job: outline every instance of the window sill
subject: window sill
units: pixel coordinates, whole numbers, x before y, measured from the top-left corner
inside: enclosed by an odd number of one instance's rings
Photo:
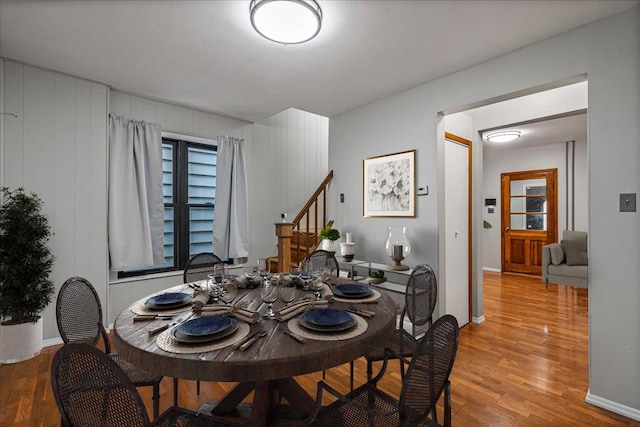
[[[122,278],[115,280],[109,282],[109,285],[115,285],[134,282],[140,282],[148,280],[155,280],[161,278],[168,278],[177,276],[182,277],[184,271],[180,270],[178,271],[174,271],[158,273]]]

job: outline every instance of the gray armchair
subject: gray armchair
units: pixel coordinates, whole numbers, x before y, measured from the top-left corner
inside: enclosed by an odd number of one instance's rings
[[[563,238],[561,242],[543,246],[542,251],[542,282],[543,280],[548,288],[548,282],[583,287],[588,287],[588,278],[587,233],[580,231],[563,231]]]

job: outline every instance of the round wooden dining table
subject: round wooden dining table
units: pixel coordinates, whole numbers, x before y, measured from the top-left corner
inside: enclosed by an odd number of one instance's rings
[[[202,353],[188,354],[167,352],[156,346],[156,335],[149,335],[148,329],[167,324],[168,320],[133,321],[134,313],[128,308],[119,314],[114,323],[114,339],[120,356],[136,365],[162,375],[180,379],[239,383],[214,406],[213,413],[217,417],[233,413],[236,408],[250,392],[254,392],[251,410],[245,425],[252,426],[275,425],[278,417],[278,400],[283,396],[302,420],[313,412],[315,401],[292,377],[315,372],[346,363],[358,358],[383,344],[396,327],[397,307],[390,297],[383,293],[376,304],[356,304],[360,308],[375,312],[374,316],[366,319],[367,327],[365,332],[353,338],[333,341],[308,340],[302,344],[282,332],[288,331],[287,322],[264,319],[250,326],[250,334],[263,329],[267,334],[244,351],[236,350],[231,346],[219,350]],[[239,302],[247,303],[247,308],[263,312],[267,309],[260,296],[260,288],[239,290]],[[334,301],[327,307],[344,309],[355,304]],[[186,292],[192,288],[181,284],[164,292]],[[276,310],[283,306],[279,300],[274,306]],[[332,281],[351,282],[345,278],[337,279]],[[297,297],[305,296],[301,290]]]

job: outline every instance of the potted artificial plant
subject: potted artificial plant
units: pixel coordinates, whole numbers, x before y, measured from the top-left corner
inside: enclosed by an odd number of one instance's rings
[[[331,226],[327,226],[319,232],[319,236],[322,240],[321,249],[326,251],[335,253],[338,248],[337,240],[341,237],[340,232],[336,229],[332,228]]]
[[[50,227],[46,216],[41,211],[43,201],[34,193],[26,194],[22,188],[12,191],[4,186],[0,191],[2,195],[2,204],[0,208],[0,363],[13,363],[28,359],[39,353],[42,347],[43,330],[40,314],[51,301],[55,288],[53,283],[49,278],[52,269],[54,258],[47,244],[51,234]]]

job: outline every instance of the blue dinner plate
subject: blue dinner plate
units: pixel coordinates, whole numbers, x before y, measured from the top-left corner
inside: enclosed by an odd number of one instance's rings
[[[174,328],[171,332],[172,338],[179,342],[184,343],[202,343],[214,341],[222,339],[227,337],[235,333],[238,328],[238,320],[231,318],[229,327],[219,332],[213,334],[200,336],[192,336],[186,335],[182,333],[178,330],[180,328]]]
[[[324,326],[338,326],[348,322],[351,318],[348,312],[343,310],[326,308],[319,308],[310,310],[304,314],[304,318],[306,321],[315,325]]]
[[[351,284],[341,284],[333,286],[332,291],[335,295],[342,297],[351,298],[360,298],[368,296],[372,293],[371,289],[367,285]]]
[[[321,325],[315,324],[306,320],[305,315],[301,315],[298,319],[298,323],[303,327],[310,330],[317,332],[325,332],[329,333],[345,331],[355,326],[357,323],[356,319],[351,314],[347,313],[350,319],[341,324],[337,325]]]
[[[146,307],[153,308],[168,308],[176,306],[185,305],[191,302],[192,298],[190,294],[184,293],[167,293],[154,296],[147,299],[144,304]]]
[[[186,321],[176,328],[178,332],[186,336],[193,337],[199,337],[216,334],[225,330],[231,326],[231,321],[229,317],[223,316],[205,316]]]

